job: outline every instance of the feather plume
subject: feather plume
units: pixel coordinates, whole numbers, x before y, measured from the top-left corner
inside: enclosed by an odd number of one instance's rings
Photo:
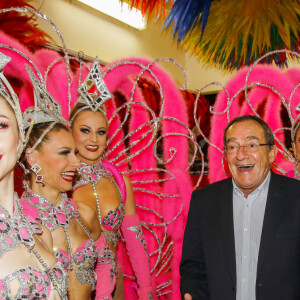
[[[299,51],[299,45],[298,45],[300,30],[299,31],[300,6],[298,2],[293,0],[280,1],[276,0],[224,0],[220,1],[212,1],[208,18],[204,33],[198,29],[202,26],[200,18],[193,29],[179,45],[191,51],[200,59],[202,58],[208,65],[212,65],[231,70],[253,63],[257,59],[270,51],[278,49],[287,49],[295,51]],[[285,54],[276,54],[275,56],[267,58],[264,62],[270,63],[274,62],[279,66],[283,66],[286,62],[286,58]]]
[[[185,37],[188,33],[194,29],[199,30],[201,24],[201,37],[203,33],[207,22],[210,8],[211,0],[200,0],[196,1],[192,0],[175,0],[170,12],[165,21],[164,26],[166,30],[172,25],[173,37],[177,36],[177,42],[180,43]]]
[[[148,21],[152,15],[157,18],[161,17],[165,18],[165,13],[166,7],[173,1],[165,0],[119,0],[122,2],[120,3],[126,2],[130,5],[131,9],[134,8],[141,10],[143,16],[148,16]]]
[[[3,32],[19,41],[26,47],[32,51],[38,50],[42,44],[48,43],[51,39],[46,33],[37,27],[36,17],[32,15],[25,15],[21,13],[14,11],[9,12],[0,14],[0,27]],[[28,4],[33,0],[2,0],[0,3],[0,9],[6,9],[12,7],[22,7],[35,9],[32,5]]]

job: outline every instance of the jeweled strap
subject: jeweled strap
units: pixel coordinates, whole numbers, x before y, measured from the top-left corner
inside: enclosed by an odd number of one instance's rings
[[[73,190],[75,190],[81,186],[91,183],[93,184],[97,184],[101,178],[105,177],[107,178],[113,175],[108,171],[104,167],[101,162],[91,166],[82,162],[81,161],[81,165],[77,170],[79,176],[75,184],[74,185]]]
[[[88,283],[92,286],[92,290],[94,290],[96,286],[96,274],[94,270],[95,264],[97,260],[97,249],[94,241],[90,233],[86,227],[78,217],[76,220],[79,224],[85,231],[89,238],[73,255],[71,243],[69,234],[67,228],[63,228],[66,239],[68,251],[68,255],[70,259],[68,266],[67,264],[66,257],[64,257],[65,265],[63,266],[68,267],[68,270],[74,270],[76,275],[77,280],[82,284]],[[57,251],[55,256],[62,261],[63,260],[63,256],[61,252]]]

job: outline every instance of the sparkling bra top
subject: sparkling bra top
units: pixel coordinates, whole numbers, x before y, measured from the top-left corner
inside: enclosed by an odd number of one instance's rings
[[[20,207],[18,198],[15,195],[15,210],[14,217],[11,217],[5,208],[0,205],[0,258],[7,252],[16,248],[19,244],[23,244],[28,250],[33,252],[45,268],[44,270],[35,269],[31,265],[18,270],[0,279],[0,300],[13,299],[48,299],[51,289],[51,283],[53,285],[60,295],[63,300],[67,300],[68,280],[67,275],[60,262],[58,262],[50,268],[48,268],[37,251],[34,247],[35,243],[34,235],[43,233],[40,225],[36,224],[33,219],[20,213]]]
[[[81,167],[77,169],[79,175],[77,180],[74,186],[74,190],[86,184],[91,183],[93,188],[97,206],[99,222],[107,231],[103,231],[107,241],[109,242],[113,242],[114,246],[116,246],[120,237],[120,229],[122,221],[125,215],[125,208],[124,204],[126,200],[126,188],[125,183],[123,177],[116,167],[109,163],[104,162],[100,162],[96,164],[91,166],[81,162]],[[101,207],[101,201],[98,196],[96,188],[96,185],[102,177],[111,178],[113,175],[117,183],[117,185],[114,180],[110,180],[114,186],[119,195],[120,199],[120,205],[114,210],[110,210],[107,215],[101,218],[100,205]]]
[[[30,266],[18,270],[13,273],[8,275],[0,280],[0,300],[15,299],[28,299],[32,300],[43,299],[48,299],[49,295],[51,291],[51,282],[54,283],[55,288],[58,292],[63,300],[67,300],[68,280],[67,275],[60,262],[58,262],[48,270],[40,270],[33,268]],[[11,284],[16,285],[17,280],[19,288],[15,291],[11,288]]]
[[[57,259],[63,266],[65,270],[74,270],[78,281],[83,284],[89,283],[94,291],[96,283],[96,274],[94,270],[94,266],[97,260],[97,251],[96,246],[88,230],[80,220],[76,204],[63,193],[61,199],[57,206],[40,195],[29,192],[25,192],[21,197],[20,201],[24,213],[30,215],[34,220],[46,226],[52,231],[58,227],[62,227],[65,233],[68,249],[68,253],[61,249],[54,248],[54,253]],[[73,217],[80,224],[88,236],[89,237],[73,254],[71,249],[70,240],[67,230],[69,226],[70,220]]]
[[[70,270],[74,269],[75,271],[77,280],[83,284],[88,282],[92,286],[92,290],[94,290],[96,286],[96,274],[94,270],[94,266],[98,258],[97,249],[93,240],[89,239],[89,240],[85,241],[83,245],[76,250],[72,257],[62,249],[58,249],[54,251],[54,253],[58,261],[62,263],[62,264],[66,270]]]

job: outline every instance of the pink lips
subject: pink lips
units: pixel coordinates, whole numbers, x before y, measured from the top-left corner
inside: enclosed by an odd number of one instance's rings
[[[2,159],[2,155],[0,155],[0,161]]]

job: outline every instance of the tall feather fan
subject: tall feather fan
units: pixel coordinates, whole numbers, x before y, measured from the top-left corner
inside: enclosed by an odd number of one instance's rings
[[[280,49],[286,49],[294,51],[299,51],[300,17],[300,6],[298,1],[294,0],[287,0],[283,1],[277,0],[224,0],[220,1],[212,1],[205,29],[203,33],[203,25],[200,18],[189,33],[182,39],[183,35],[179,37],[180,45],[185,49],[189,50],[196,56],[209,65],[213,65],[225,70],[238,69],[245,65],[249,65],[269,51]],[[283,66],[287,60],[285,53],[277,54],[273,56],[269,56],[264,62],[277,64],[279,66]],[[187,15],[192,12],[186,12]],[[202,31],[198,29],[202,27]]]
[[[172,25],[173,38],[177,37],[177,42],[179,43],[183,41],[190,31],[191,32],[194,28],[198,31],[201,24],[201,37],[202,37],[207,21],[212,0],[175,0],[170,12],[165,21],[164,26],[166,30]]]
[[[153,16],[157,18],[157,19],[161,17],[164,19],[165,17],[165,11],[167,7],[172,5],[173,0],[120,0],[121,3],[125,2],[128,3],[131,8],[135,8],[141,10],[142,15],[144,16],[148,15],[148,20]]]
[[[34,16],[30,16],[14,11],[9,12],[0,14],[0,27],[3,32],[21,42],[25,46],[32,51],[40,49],[41,44],[49,43],[51,39],[46,33],[37,27],[36,19]],[[33,0],[0,0],[0,9],[4,9],[12,7],[22,7],[35,9],[29,4]]]

